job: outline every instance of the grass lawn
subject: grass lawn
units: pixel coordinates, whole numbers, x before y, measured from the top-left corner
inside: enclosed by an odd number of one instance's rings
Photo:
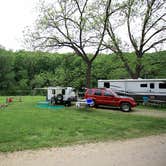
[[[0,110],[0,152],[14,151],[28,149],[34,149],[43,147],[62,146],[77,143],[89,142],[98,141],[108,140],[112,139],[115,140],[140,137],[155,134],[166,133],[166,118],[157,118],[147,117],[129,114],[124,113],[119,111],[111,112],[102,111],[95,109],[90,110],[92,111],[78,110],[73,107],[60,109],[57,110],[37,108],[35,104],[39,101],[44,101],[45,97],[35,97],[25,96],[22,102],[15,101],[7,107]],[[0,103],[5,102],[5,98],[0,97]]]

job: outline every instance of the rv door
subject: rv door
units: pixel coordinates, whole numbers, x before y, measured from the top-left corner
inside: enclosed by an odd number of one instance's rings
[[[154,93],[152,92],[156,92],[156,84],[154,82],[150,82],[149,85],[149,92]]]

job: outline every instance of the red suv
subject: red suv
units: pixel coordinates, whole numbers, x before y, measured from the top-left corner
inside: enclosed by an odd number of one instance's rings
[[[85,98],[88,99],[92,99],[94,103],[94,106],[101,105],[109,105],[117,107],[120,107],[121,110],[125,112],[129,112],[131,109],[131,107],[135,107],[137,105],[134,99],[130,97],[120,96],[119,96],[114,92],[110,89],[102,88],[103,89],[99,88],[94,88],[90,89],[87,89],[85,93]]]

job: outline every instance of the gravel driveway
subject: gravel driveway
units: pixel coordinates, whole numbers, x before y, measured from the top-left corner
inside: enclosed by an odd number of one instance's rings
[[[145,138],[132,139],[123,141],[112,141],[108,142],[91,144],[79,145],[69,147],[45,149],[33,151],[26,151],[10,153],[4,154],[0,152],[0,166],[134,166],[166,166],[166,134],[162,135],[145,137]]]

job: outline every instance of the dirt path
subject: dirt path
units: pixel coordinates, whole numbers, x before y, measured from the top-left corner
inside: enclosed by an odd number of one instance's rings
[[[5,154],[0,153],[0,166],[134,166],[166,166],[166,134],[163,135],[146,137],[147,138],[130,139],[132,140],[110,142],[102,143],[90,144],[80,145],[62,148],[56,148],[48,149],[33,151],[29,151],[17,152]]]
[[[147,109],[139,108],[135,107],[137,108],[132,109],[132,111],[127,113],[123,113],[126,114],[139,115],[147,116],[156,117],[162,118],[166,118],[166,111],[159,111],[156,109],[157,110],[153,109],[154,110],[150,109],[151,110]],[[119,109],[108,109],[107,107],[107,109],[103,107],[102,107],[98,110],[102,112],[104,111],[105,112],[113,112],[122,113]]]
[[[155,117],[166,118],[166,111],[161,111],[153,110],[141,109],[135,108],[131,113],[136,115],[151,116]]]

